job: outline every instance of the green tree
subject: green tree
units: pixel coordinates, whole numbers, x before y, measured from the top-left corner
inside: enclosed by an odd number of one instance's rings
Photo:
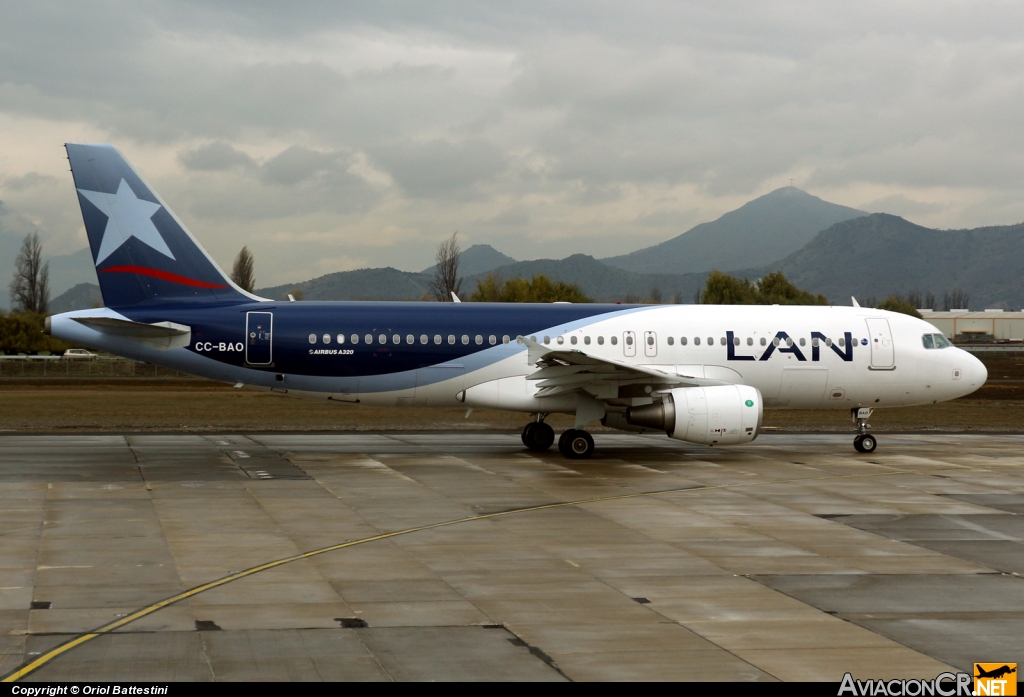
[[[530,280],[518,277],[504,281],[498,272],[493,272],[478,281],[477,288],[469,299],[475,302],[531,302],[540,303],[563,302],[586,303],[593,301],[584,295],[577,284],[570,284],[560,281],[553,281],[543,274],[534,275]]]
[[[25,312],[14,312],[9,314],[0,313],[0,354],[37,354],[44,351],[48,351],[52,353],[61,353],[72,345],[49,336],[43,333],[44,323],[44,316],[35,313]]]
[[[781,271],[774,271],[756,282],[758,300],[757,304],[816,305],[828,305],[828,300],[824,295],[811,293],[797,288],[787,279]]]
[[[747,278],[739,279],[714,269],[706,281],[704,290],[700,295],[700,302],[706,304],[795,305],[828,305],[827,297],[820,294],[813,294],[795,287],[784,275],[781,271],[776,271],[752,283]]]
[[[755,291],[751,283],[745,278],[741,280],[714,269],[706,280],[705,288],[701,296],[701,304],[757,304],[755,300]]]
[[[877,309],[885,310],[904,314],[921,319],[923,317],[911,303],[897,295],[891,295],[877,305]]]

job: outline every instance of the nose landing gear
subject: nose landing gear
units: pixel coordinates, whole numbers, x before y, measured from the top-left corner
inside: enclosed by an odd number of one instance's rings
[[[877,446],[877,441],[875,437],[867,432],[870,427],[867,421],[872,412],[872,409],[865,407],[851,409],[851,415],[853,421],[857,427],[858,433],[854,440],[854,447],[857,452],[864,453],[870,453],[874,452]]]
[[[524,428],[522,434],[522,440],[525,446],[534,451],[544,451],[551,447],[555,439],[553,429],[547,424],[543,420],[547,414],[537,414],[537,420],[529,423]]]

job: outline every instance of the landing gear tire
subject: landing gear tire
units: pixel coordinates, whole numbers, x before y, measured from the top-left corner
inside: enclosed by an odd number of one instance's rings
[[[869,434],[863,434],[856,437],[854,441],[854,448],[859,452],[868,454],[874,452],[877,446],[877,442],[874,436]]]
[[[554,432],[550,425],[543,422],[530,422],[524,428],[522,434],[522,440],[525,446],[534,451],[544,451],[550,448],[554,441]]]
[[[595,447],[592,436],[587,431],[572,429],[564,431],[559,440],[559,450],[565,458],[574,459],[588,459],[592,454]]]

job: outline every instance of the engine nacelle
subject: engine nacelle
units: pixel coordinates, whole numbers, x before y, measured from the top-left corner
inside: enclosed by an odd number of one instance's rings
[[[760,429],[763,413],[763,404],[760,392],[755,388],[745,385],[721,385],[723,386],[677,388],[663,393],[662,403],[630,408],[626,414],[626,421],[634,426],[663,430],[672,438],[698,444],[715,445],[730,445],[750,442],[756,438]]]

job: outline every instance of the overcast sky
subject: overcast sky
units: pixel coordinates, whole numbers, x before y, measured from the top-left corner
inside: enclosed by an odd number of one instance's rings
[[[49,254],[73,252],[87,244],[62,143],[112,142],[130,159],[224,267],[245,243],[256,255],[258,285],[292,282],[333,271],[388,265],[416,271],[430,264],[436,243],[457,229],[464,246],[485,242],[516,258],[563,257],[576,251],[605,257],[661,242],[789,182],[835,203],[899,214],[920,224],[947,229],[1024,221],[1024,2],[671,2],[415,3],[97,2],[0,4],[0,226],[17,234],[38,226]]]

